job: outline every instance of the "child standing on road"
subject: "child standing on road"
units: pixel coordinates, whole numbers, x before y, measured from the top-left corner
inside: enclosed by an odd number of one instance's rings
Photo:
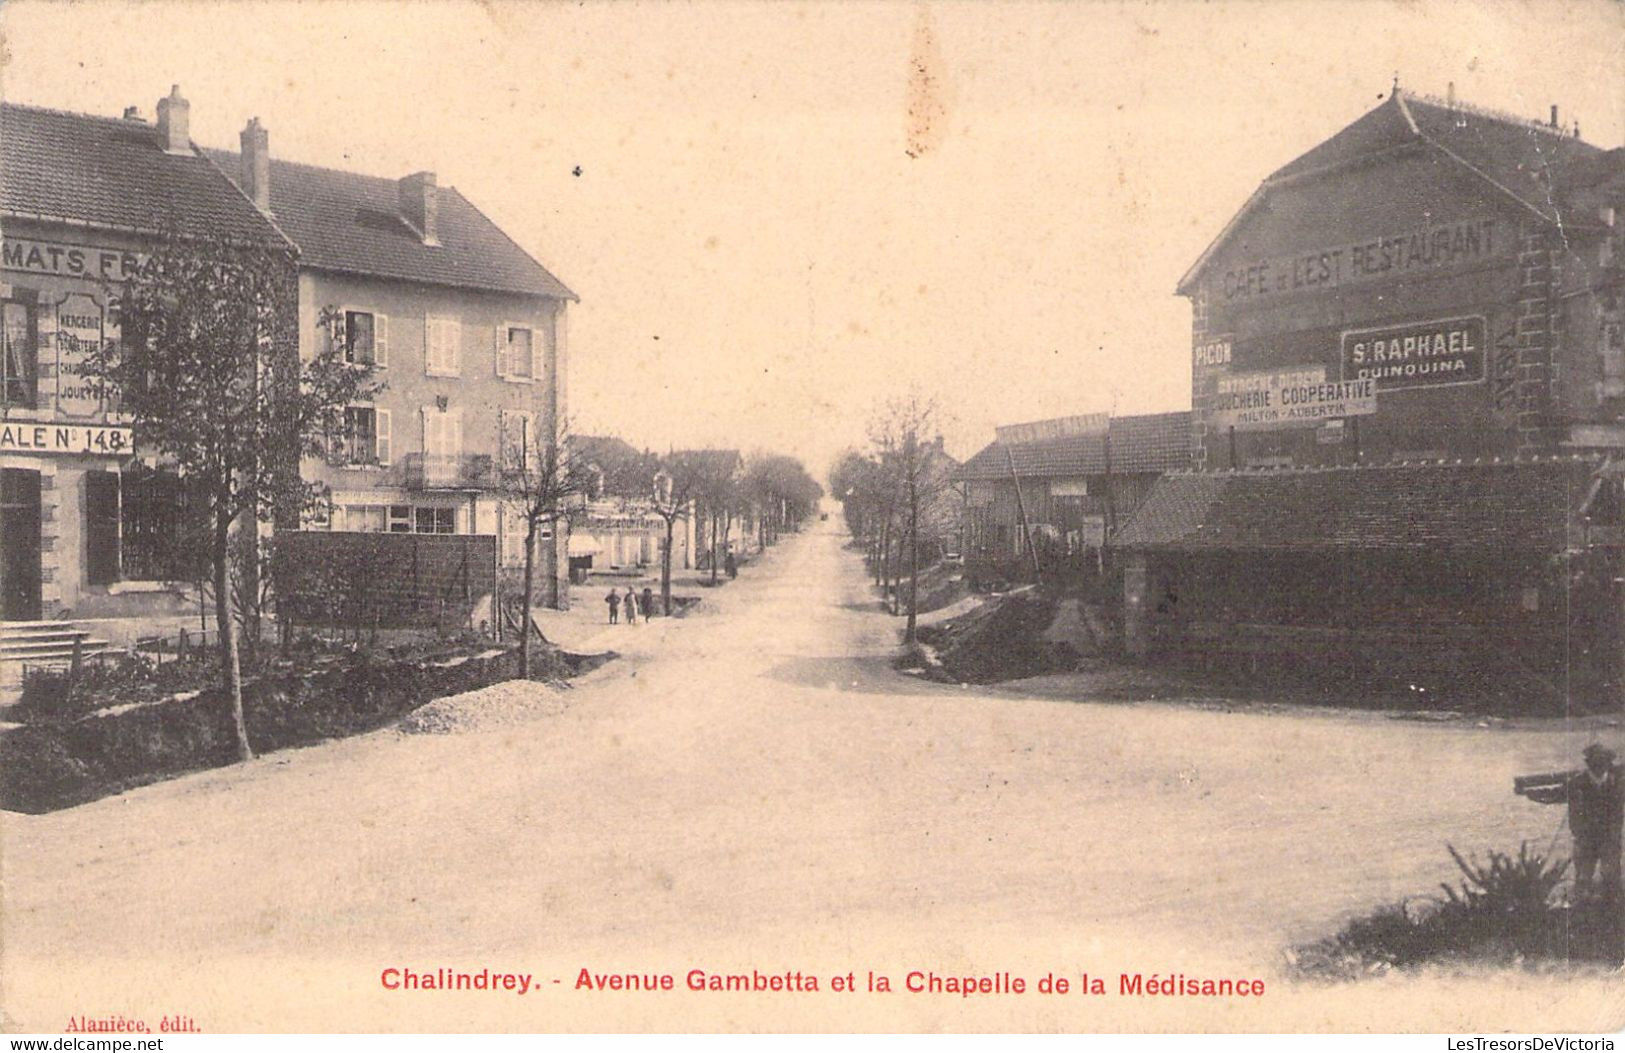
[[[635,624],[637,615],[636,598],[635,594],[631,586],[627,586],[626,593],[623,603],[625,608],[627,624]]]
[[[620,602],[620,598],[618,592],[612,587],[605,599],[608,609],[608,618],[610,624],[616,624],[618,620],[618,613]]]

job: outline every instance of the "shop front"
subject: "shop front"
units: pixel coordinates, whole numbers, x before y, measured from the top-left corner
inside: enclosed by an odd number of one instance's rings
[[[0,536],[4,541],[0,569],[0,615],[7,621],[116,616],[149,612],[172,578],[181,541],[178,487],[165,487],[166,476],[135,461],[132,430],[116,411],[116,395],[96,380],[92,363],[96,351],[118,338],[117,289],[145,259],[128,244],[14,235],[10,223],[3,244],[4,273],[0,280],[0,390]],[[162,570],[145,585],[131,582],[130,569],[143,576]],[[136,541],[134,553],[126,553],[126,533]]]

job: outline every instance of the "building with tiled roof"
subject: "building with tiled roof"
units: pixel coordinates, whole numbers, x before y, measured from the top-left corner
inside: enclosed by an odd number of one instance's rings
[[[350,410],[350,431],[335,458],[305,464],[305,474],[328,485],[331,513],[314,525],[337,531],[495,534],[502,578],[516,578],[524,561],[524,526],[496,490],[498,461],[514,450],[555,436],[562,413],[568,307],[576,295],[453,187],[441,187],[432,171],[391,179],[281,160],[270,155],[269,131],[255,118],[244,127],[238,151],[208,150],[208,157],[299,250],[301,344],[307,355],[338,341],[349,354],[374,362],[385,387],[371,402]],[[566,546],[544,526],[538,559],[548,603],[568,602]]]
[[[14,622],[161,613],[182,608],[166,582],[188,576],[175,493],[131,457],[135,437],[114,413],[100,386],[84,375],[89,351],[119,336],[114,304],[122,284],[142,269],[165,238],[209,236],[284,249],[291,277],[295,247],[189,139],[189,106],[176,90],[158,103],[157,120],[96,116],[11,104],[0,105],[0,311],[0,537],[0,620]],[[48,646],[41,627],[16,648],[22,657],[44,654]],[[13,650],[0,635],[0,659]]]
[[[1100,550],[1121,519],[1133,512],[1160,474],[1190,468],[1190,414],[1184,411],[1116,418],[1103,414],[1001,426],[994,441],[968,459],[951,474],[964,493],[963,552],[973,577],[1029,576],[1033,564],[1030,538],[1041,549],[1040,558],[1065,559]]]
[[[1268,176],[1177,284],[1192,305],[1192,471],[1163,477],[1115,540],[1125,563],[1125,633],[1131,652],[1192,647],[1254,654],[1270,647],[1297,660],[1311,660],[1322,642],[1354,629],[1402,667],[1422,650],[1466,646],[1446,632],[1410,632],[1416,620],[1477,626],[1488,659],[1548,670],[1581,670],[1616,691],[1622,681],[1619,473],[1608,466],[1625,458],[1625,222],[1625,151],[1587,144],[1556,112],[1535,121],[1397,89],[1379,106]]]

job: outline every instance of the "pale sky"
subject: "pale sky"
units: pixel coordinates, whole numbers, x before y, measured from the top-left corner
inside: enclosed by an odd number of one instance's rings
[[[1596,3],[1189,2],[1042,4],[598,4],[484,3],[51,4],[11,0],[0,10],[6,99],[110,116],[135,103],[148,116],[173,82],[191,102],[194,140],[233,149],[246,118],[260,116],[276,157],[395,177],[427,167],[461,191],[582,297],[571,314],[571,414],[580,430],[616,433],[639,445],[768,447],[803,456],[818,477],[840,446],[859,442],[877,399],[915,383],[943,404],[951,452],[969,456],[1003,423],[1093,411],[1148,412],[1189,407],[1189,310],[1174,284],[1264,176],[1379,103],[1397,71],[1402,87],[1443,96],[1450,81],[1464,101],[1537,118],[1555,102],[1593,144],[1613,148],[1625,140],[1625,5]]]

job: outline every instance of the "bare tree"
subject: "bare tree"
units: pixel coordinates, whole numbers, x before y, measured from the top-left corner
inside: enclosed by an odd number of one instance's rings
[[[703,476],[697,459],[685,452],[675,452],[662,459],[653,480],[653,509],[664,521],[664,533],[661,543],[661,580],[662,614],[670,615],[672,609],[671,588],[672,561],[675,525],[679,521],[689,521],[694,517],[696,497],[701,486]]]
[[[552,526],[555,539],[560,537],[559,525],[567,523],[579,510],[591,484],[591,472],[568,439],[568,426],[556,417],[547,428],[537,428],[533,418],[521,416],[505,420],[497,469],[504,506],[518,515],[524,524],[525,537],[520,654],[520,677],[529,679],[532,667],[532,609],[534,602],[537,541],[544,527]]]
[[[902,561],[906,558],[908,579],[904,641],[912,645],[916,637],[922,527],[930,526],[941,498],[949,492],[952,462],[945,456],[938,430],[940,412],[934,400],[915,391],[888,401],[872,421],[871,432],[884,489],[890,493],[887,524],[896,519],[898,565],[895,574],[900,587],[902,576]]]

